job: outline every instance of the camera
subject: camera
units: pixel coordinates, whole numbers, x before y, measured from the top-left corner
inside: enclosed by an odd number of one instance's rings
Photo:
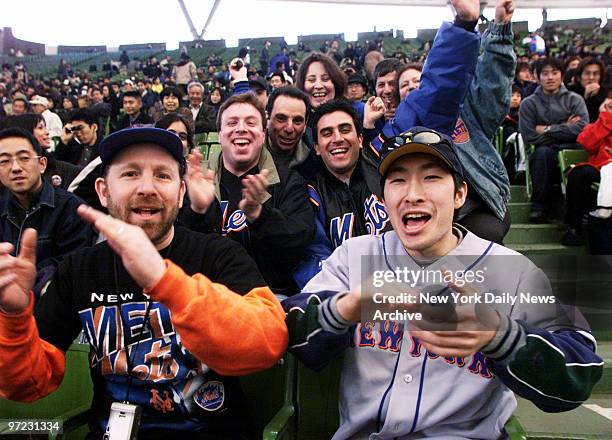
[[[106,431],[103,436],[103,440],[134,440],[137,438],[141,414],[142,410],[140,406],[124,403],[116,402],[112,403]]]

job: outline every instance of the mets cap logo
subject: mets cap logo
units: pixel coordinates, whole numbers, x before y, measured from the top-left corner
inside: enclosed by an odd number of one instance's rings
[[[195,403],[203,409],[207,411],[215,411],[221,408],[224,402],[225,395],[224,384],[219,381],[210,381],[203,384],[193,396]]]

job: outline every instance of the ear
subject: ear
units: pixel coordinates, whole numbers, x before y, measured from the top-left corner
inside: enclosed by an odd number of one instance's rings
[[[181,180],[180,182],[178,208],[179,206],[179,210],[183,205],[184,199],[184,196],[186,192],[186,184],[184,180]]]
[[[95,189],[100,201],[100,202],[103,207],[107,208],[107,201],[108,189],[107,184],[104,178],[100,177],[96,179],[95,184]]]
[[[45,171],[47,166],[47,157],[43,156],[42,155],[39,159],[39,166],[40,172],[42,175]]]
[[[459,189],[455,192],[454,203],[454,209],[458,209],[462,207],[464,204],[466,200],[468,190],[467,187],[467,183],[464,181],[461,185]]]
[[[320,148],[318,143],[315,144],[315,149],[316,155],[321,156]]]
[[[362,148],[363,148],[363,135],[359,135],[358,137],[359,143],[359,147]]]

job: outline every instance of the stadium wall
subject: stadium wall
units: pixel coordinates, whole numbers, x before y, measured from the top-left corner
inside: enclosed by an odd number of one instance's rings
[[[0,53],[8,55],[13,48],[15,52],[19,50],[25,55],[45,55],[45,45],[41,43],[37,43],[19,39],[13,35],[11,27],[5,27],[0,30]]]

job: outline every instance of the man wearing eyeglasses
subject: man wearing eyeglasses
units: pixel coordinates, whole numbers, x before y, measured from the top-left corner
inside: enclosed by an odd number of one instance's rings
[[[37,286],[41,286],[64,256],[77,249],[94,244],[94,233],[88,223],[75,215],[76,209],[83,202],[77,197],[53,185],[42,178],[47,162],[37,141],[30,133],[18,128],[11,128],[0,131],[0,181],[7,190],[0,199],[0,242],[10,242],[15,248],[15,256],[19,251],[19,237],[26,228],[33,228],[38,231],[37,250]]]

